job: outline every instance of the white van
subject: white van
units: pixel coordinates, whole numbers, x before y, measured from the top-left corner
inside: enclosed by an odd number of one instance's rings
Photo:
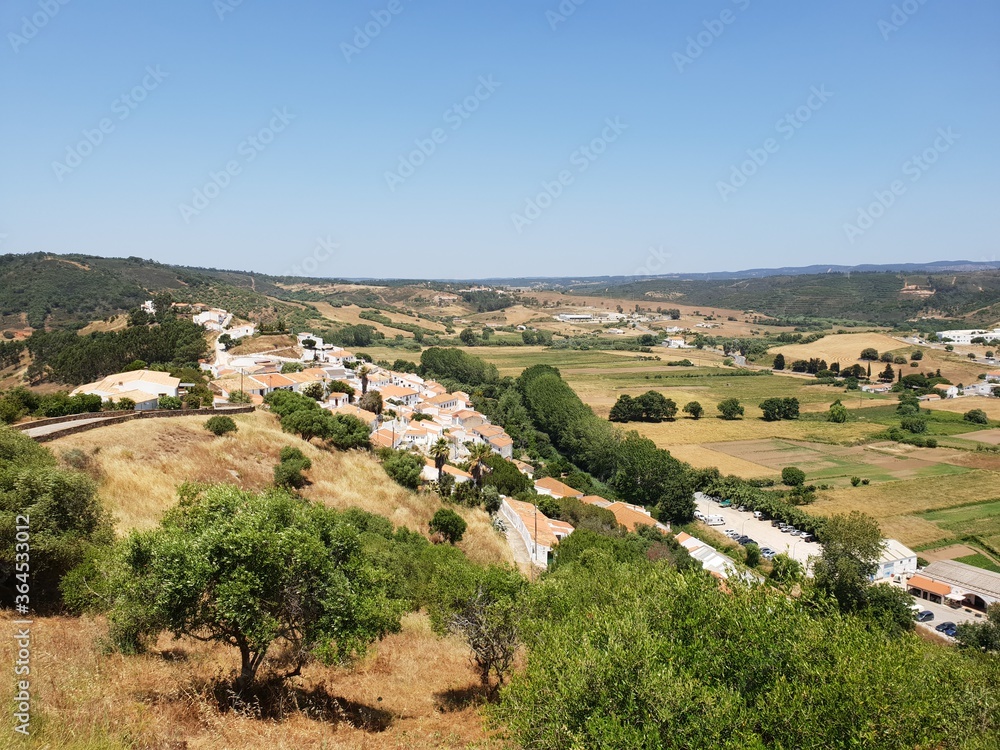
[[[706,524],[710,526],[720,526],[725,524],[725,519],[720,515],[709,515],[705,521]]]

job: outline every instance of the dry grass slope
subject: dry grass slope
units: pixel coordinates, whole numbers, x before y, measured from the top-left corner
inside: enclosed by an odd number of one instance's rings
[[[176,487],[184,481],[235,484],[246,489],[258,490],[271,485],[280,449],[288,444],[300,447],[313,461],[313,468],[307,474],[312,483],[301,494],[335,508],[357,507],[385,516],[395,524],[428,534],[428,523],[441,502],[435,494],[410,492],[391,481],[373,456],[364,452],[329,452],[282,432],[275,416],[259,411],[234,417],[240,430],[234,435],[217,438],[203,428],[209,414],[169,419],[129,422],[62,438],[48,444],[57,455],[76,448],[92,457],[103,503],[113,513],[117,531],[152,528],[176,501]],[[492,529],[486,512],[455,507],[468,523],[468,531],[459,546],[477,563],[514,562],[505,540]]]
[[[27,746],[79,750],[139,748],[146,750],[180,750],[272,748],[276,750],[311,748],[385,750],[392,748],[500,748],[486,733],[477,706],[462,700],[476,683],[465,646],[455,638],[440,639],[432,633],[425,615],[408,615],[401,631],[376,644],[359,664],[338,669],[309,664],[285,694],[285,708],[298,700],[299,710],[263,718],[221,711],[213,689],[220,678],[229,676],[239,660],[233,649],[186,639],[175,640],[165,635],[147,655],[129,656],[103,653],[99,644],[107,628],[102,618],[38,618],[32,626],[32,741],[16,743],[8,726],[1,747]],[[0,658],[7,665],[15,661],[14,640],[0,639]],[[0,698],[5,706],[13,705],[13,679],[7,679],[0,685]],[[9,615],[0,617],[4,632],[14,632]]]

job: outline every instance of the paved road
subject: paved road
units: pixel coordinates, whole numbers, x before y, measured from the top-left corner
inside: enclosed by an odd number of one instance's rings
[[[769,547],[780,553],[787,553],[807,567],[809,556],[818,556],[822,552],[819,543],[801,541],[801,539],[781,532],[778,528],[771,526],[770,521],[761,521],[754,518],[751,512],[739,512],[735,507],[723,508],[702,493],[695,493],[697,509],[708,515],[722,515],[726,522],[723,526],[712,527],[721,533],[728,527],[754,538],[761,548]]]
[[[114,418],[106,416],[98,416],[93,418],[76,420],[72,421],[46,425],[20,431],[25,435],[32,438],[36,438],[41,436],[45,436],[86,425],[102,422]]]

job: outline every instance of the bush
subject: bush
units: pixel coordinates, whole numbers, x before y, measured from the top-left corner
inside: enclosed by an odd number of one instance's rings
[[[236,432],[238,428],[235,422],[231,417],[225,416],[213,416],[206,421],[205,428],[217,436],[221,436],[229,433]]]
[[[985,411],[981,409],[974,409],[965,413],[963,419],[974,424],[985,425],[989,423],[989,418]]]
[[[178,410],[182,408],[182,403],[180,398],[168,396],[159,396],[157,404],[158,409],[173,410]]]
[[[311,460],[303,454],[299,448],[291,446],[284,446],[279,453],[280,463],[274,468],[274,482],[276,486],[291,489],[301,489],[307,481],[302,472],[311,469],[312,465]]]
[[[804,484],[806,476],[804,471],[794,466],[790,466],[782,469],[781,475],[783,484],[792,487],[800,487]]]
[[[390,451],[384,451],[382,465],[385,471],[395,482],[408,489],[415,490],[420,486],[421,474],[424,464],[422,459],[411,453],[404,451]]]
[[[466,530],[467,526],[466,522],[453,510],[446,508],[440,508],[429,523],[429,527],[432,533],[440,533],[449,543],[454,544],[461,540]]]
[[[857,487],[861,482],[862,481],[860,477],[856,476],[852,476],[850,479],[850,482],[853,487]]]
[[[901,420],[900,425],[903,429],[914,434],[924,433],[927,429],[927,421],[918,417],[906,417]]]

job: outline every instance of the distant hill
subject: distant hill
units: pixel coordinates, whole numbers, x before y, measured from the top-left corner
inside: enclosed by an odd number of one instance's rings
[[[435,290],[454,292],[470,282],[419,280],[380,280],[376,282],[273,276],[248,271],[174,266],[134,257],[120,258],[36,253],[0,256],[0,329],[76,326],[130,310],[158,292],[169,292],[179,301],[201,302],[227,308],[239,317],[262,321],[284,318],[302,323],[319,316],[310,305],[318,302],[385,309],[431,304]],[[1000,319],[1000,263],[960,261],[925,263],[849,266],[813,266],[680,275],[485,279],[477,282],[497,286],[562,290],[587,295],[745,310],[791,321],[808,318],[892,324],[923,317],[964,319],[970,325],[991,324]]]

